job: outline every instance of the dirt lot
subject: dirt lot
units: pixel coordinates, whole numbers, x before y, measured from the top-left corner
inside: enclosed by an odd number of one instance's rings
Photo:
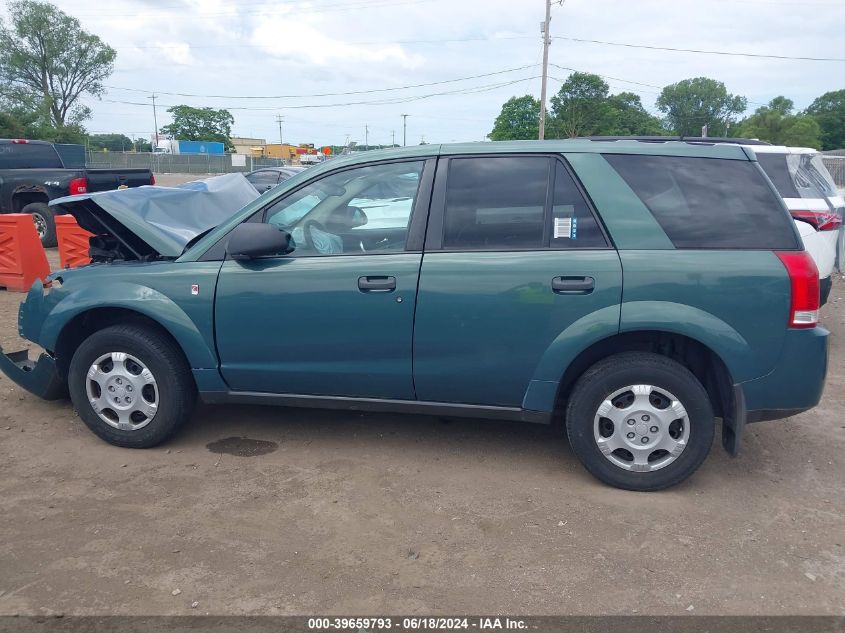
[[[584,472],[562,438],[545,427],[478,421],[442,421],[434,418],[243,407],[199,408],[191,425],[168,445],[147,452],[113,448],[94,437],[74,414],[70,404],[41,402],[0,376],[0,614],[307,614],[461,613],[582,614],[845,614],[845,417],[842,413],[845,359],[845,282],[837,282],[822,322],[833,332],[829,378],[822,406],[792,419],[751,426],[740,459],[730,460],[717,445],[701,470],[686,484],[664,493],[640,494],[606,488]],[[22,295],[0,291],[0,344],[11,350],[23,344],[16,336],[16,310]],[[257,447],[227,437],[266,441]]]

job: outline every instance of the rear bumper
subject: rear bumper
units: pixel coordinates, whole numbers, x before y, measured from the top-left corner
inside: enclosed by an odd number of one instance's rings
[[[12,381],[33,394],[47,400],[54,400],[67,397],[67,384],[59,375],[54,358],[46,353],[42,353],[37,361],[30,360],[28,350],[24,350],[7,354],[0,347],[0,368]]]
[[[828,362],[828,343],[829,333],[825,328],[818,326],[812,329],[796,330],[789,330],[785,339],[780,358],[774,370],[766,376],[740,384],[746,401],[747,420],[750,422],[788,417],[816,406],[821,399],[826,378]]]
[[[821,400],[826,377],[828,361],[828,341],[829,333],[823,326],[804,330],[789,330],[776,369],[765,376],[758,379],[734,385],[731,400],[732,405],[723,418],[722,444],[726,451],[733,456],[737,455],[746,424],[790,417],[815,407]]]
[[[832,275],[825,278],[820,279],[820,305],[824,306],[827,302],[832,288]]]

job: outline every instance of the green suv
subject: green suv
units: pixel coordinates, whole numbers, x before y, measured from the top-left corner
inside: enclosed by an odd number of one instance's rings
[[[225,216],[171,210],[156,217],[135,215],[128,196],[165,199],[172,190],[81,196],[57,202],[93,233],[95,264],[54,274],[50,291],[34,287],[20,309],[20,334],[47,350],[35,363],[23,353],[0,355],[0,366],[16,383],[45,398],[70,396],[83,421],[99,436],[114,445],[141,448],[160,444],[189,419],[196,396],[208,403],[255,403],[563,423],[574,453],[594,476],[610,485],[633,490],[658,490],[683,481],[697,469],[710,450],[719,417],[723,447],[735,456],[746,423],[789,416],[818,404],[827,368],[827,331],[818,325],[819,278],[781,199],[748,148],[700,143],[573,140],[428,146],[359,154],[310,168]]]

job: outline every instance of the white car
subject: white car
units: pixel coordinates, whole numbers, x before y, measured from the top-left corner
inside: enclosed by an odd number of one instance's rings
[[[814,149],[759,144],[745,145],[756,154],[759,163],[782,197],[801,235],[806,249],[812,256],[819,270],[822,305],[827,301],[831,288],[831,276],[835,268],[842,269],[843,255],[843,218],[845,214],[845,201],[823,163],[819,152]]]

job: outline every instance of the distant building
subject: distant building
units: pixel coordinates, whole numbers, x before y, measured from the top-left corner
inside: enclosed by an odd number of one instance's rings
[[[265,156],[265,152],[267,144],[266,139],[261,138],[239,137],[229,137],[235,149],[235,153],[251,156],[256,158]]]
[[[319,156],[319,151],[311,144],[289,145],[291,144],[269,144],[265,146],[265,157],[284,159],[286,163],[293,164],[301,164],[303,156]],[[308,162],[307,158],[304,162]]]

